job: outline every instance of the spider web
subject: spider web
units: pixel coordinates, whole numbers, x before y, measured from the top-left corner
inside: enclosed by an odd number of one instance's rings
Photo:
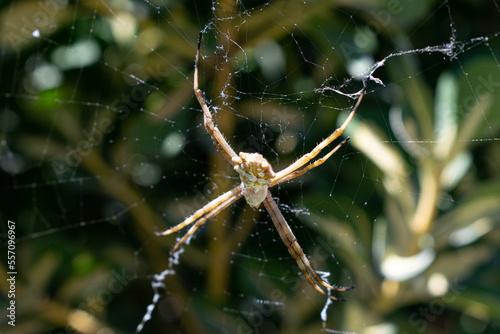
[[[74,2],[47,0],[38,2],[14,1],[0,6],[0,105],[3,250],[8,248],[8,220],[16,223],[15,297],[5,298],[16,302],[15,327],[6,323],[1,331],[48,333],[157,333],[216,333],[339,332],[378,333],[495,332],[500,324],[498,312],[500,301],[488,295],[499,292],[491,277],[498,277],[498,233],[500,188],[498,184],[500,55],[500,6],[496,0],[471,3],[464,1],[226,1],[120,1]],[[348,301],[332,303],[307,283],[264,210],[253,210],[241,200],[201,227],[173,258],[168,256],[176,237],[156,237],[153,232],[165,230],[240,182],[232,167],[215,149],[203,125],[202,112],[193,95],[193,67],[197,37],[202,29],[200,83],[217,125],[236,152],[260,152],[278,172],[309,151],[338,126],[355,104],[364,79],[369,81],[367,93],[346,133],[352,138],[323,165],[294,180],[270,189],[302,248],[322,277],[332,284],[357,287],[353,291],[333,294]],[[1,261],[5,278],[9,278],[6,254]]]

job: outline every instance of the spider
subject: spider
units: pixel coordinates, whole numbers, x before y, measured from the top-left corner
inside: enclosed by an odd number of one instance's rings
[[[284,182],[289,181],[308,172],[312,169],[321,165],[341,147],[349,138],[344,140],[324,156],[310,163],[321,151],[341,135],[352,119],[366,90],[366,81],[358,94],[359,98],[344,123],[319,144],[311,151],[301,157],[285,169],[275,173],[270,164],[261,154],[241,152],[237,155],[228,143],[215,124],[209,107],[203,93],[198,86],[198,66],[200,55],[200,47],[203,30],[199,35],[196,52],[194,70],[194,92],[203,111],[204,125],[214,144],[218,150],[234,168],[242,182],[210,202],[177,225],[162,232],[155,232],[159,236],[169,235],[193,224],[185,235],[179,239],[171,251],[170,256],[183,245],[195,232],[198,228],[214,217],[237,200],[243,197],[252,208],[257,209],[262,202],[289,253],[294,258],[308,282],[318,291],[333,300],[343,300],[329,294],[331,290],[338,291],[346,291],[354,288],[331,285],[317,273],[306,256],[268,189]],[[322,289],[326,288],[328,293]]]

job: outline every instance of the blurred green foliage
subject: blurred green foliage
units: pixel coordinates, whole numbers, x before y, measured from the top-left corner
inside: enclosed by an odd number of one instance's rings
[[[361,333],[496,333],[500,326],[499,256],[500,178],[500,67],[499,10],[496,1],[305,1],[286,0],[260,1],[78,1],[46,0],[37,2],[18,0],[0,5],[0,155],[3,234],[7,232],[7,220],[16,221],[16,327],[1,323],[3,333],[132,333],[152,301],[152,277],[169,267],[168,253],[175,237],[156,238],[153,233],[173,225],[238,182],[235,173],[216,151],[203,127],[201,113],[192,91],[194,54],[199,31],[205,28],[199,83],[216,112],[217,125],[237,151],[261,151],[279,171],[328,135],[354,103],[341,95],[315,92],[324,84],[354,92],[360,83],[343,80],[359,73],[357,65],[382,59],[393,52],[450,43],[452,17],[459,42],[490,35],[491,39],[469,42],[453,61],[441,53],[408,55],[392,58],[375,73],[387,86],[372,85],[347,133],[352,140],[325,164],[294,182],[273,190],[295,234],[316,268],[331,271],[330,282],[357,288],[341,295],[349,301],[330,306],[326,324],[319,317],[326,299],[308,286],[265,215],[239,203],[206,225],[183,253],[173,275],[167,275],[159,303],[142,333],[318,333],[325,327]],[[2,255],[1,294],[8,293],[6,257]],[[2,298],[3,310],[9,299]]]

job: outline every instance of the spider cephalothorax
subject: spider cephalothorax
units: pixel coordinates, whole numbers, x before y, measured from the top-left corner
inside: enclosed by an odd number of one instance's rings
[[[275,174],[269,162],[259,153],[250,153],[240,152],[238,157],[233,157],[232,160],[235,164],[234,168],[239,174],[243,184],[243,194],[247,202],[252,207],[257,209],[266,197],[268,187],[271,183],[271,179],[275,177]]]
[[[279,172],[275,173],[267,160],[260,153],[249,153],[241,152],[237,155],[216,126],[202,91],[198,88],[198,65],[202,32],[200,32],[196,53],[193,88],[197,99],[203,111],[205,128],[219,151],[239,174],[242,182],[210,202],[180,223],[162,232],[158,232],[157,235],[167,235],[175,232],[189,225],[193,224],[185,235],[179,239],[171,251],[171,255],[190,238],[201,225],[218,214],[237,200],[244,197],[251,207],[256,208],[263,204],[289,253],[294,258],[306,279],[316,290],[334,300],[339,299],[323,290],[347,291],[352,287],[332,286],[323,278],[319,276],[304,253],[297,240],[268,189],[276,185],[293,179],[324,163],[341,146],[350,138],[347,138],[322,157],[313,161],[320,152],[341,136],[345,129],[352,119],[366,91],[366,80],[363,87],[356,95],[359,96],[357,101],[344,123],[321,142],[311,151],[301,157],[289,166]]]

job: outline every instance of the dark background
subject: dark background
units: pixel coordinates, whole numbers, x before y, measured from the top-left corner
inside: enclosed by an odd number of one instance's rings
[[[495,333],[500,327],[499,265],[500,165],[499,129],[500,45],[500,9],[497,1],[242,1],[182,1],[62,2],[55,1],[3,1],[0,8],[0,184],[2,233],[1,310],[7,308],[7,221],[16,222],[16,327],[8,326],[4,316],[0,321],[3,333],[131,333],[139,324],[154,294],[151,285],[155,274],[169,268],[168,254],[176,237],[156,237],[153,233],[174,225],[240,181],[227,162],[216,151],[202,124],[201,110],[193,94],[193,66],[198,32],[206,27],[201,46],[200,85],[211,105],[216,107],[215,121],[236,151],[261,152],[278,171],[309,151],[338,125],[337,116],[353,107],[354,100],[328,91],[319,92],[314,89],[330,85],[351,94],[361,87],[358,80],[344,81],[360,72],[347,70],[361,60],[380,60],[393,52],[445,45],[457,28],[451,58],[442,52],[419,52],[389,59],[375,74],[386,87],[372,83],[348,132],[352,139],[325,164],[293,182],[272,190],[299,242],[317,269],[331,272],[330,283],[357,287],[353,291],[336,294],[349,300],[331,304],[325,324],[320,317],[326,298],[310,287],[287,252],[264,210],[251,210],[242,200],[200,229],[164,282],[159,303],[142,333],[319,333],[323,327],[360,333]]]

